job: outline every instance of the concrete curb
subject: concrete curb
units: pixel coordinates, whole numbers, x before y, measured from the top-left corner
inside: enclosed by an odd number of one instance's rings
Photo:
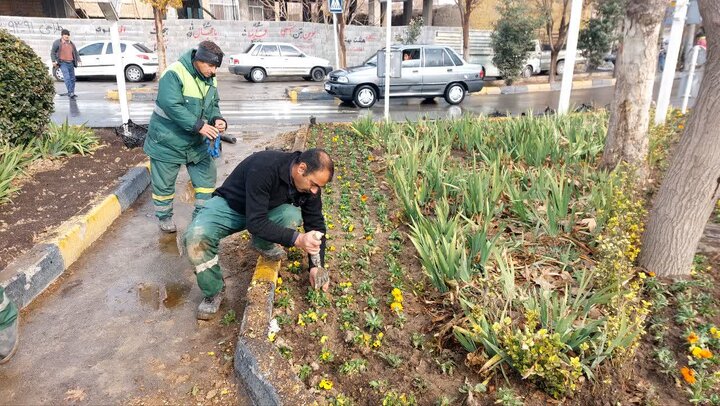
[[[104,233],[117,217],[131,205],[150,183],[149,162],[129,170],[120,180],[120,184],[113,193],[98,200],[88,212],[74,217],[61,224],[49,238],[35,245],[32,249],[9,264],[0,273],[0,285],[4,287],[8,296],[21,308],[25,307],[76,261],[86,249]]]
[[[316,399],[305,388],[290,366],[289,362],[282,357],[274,344],[268,340],[269,324],[272,318],[274,295],[281,261],[268,261],[259,256],[252,280],[246,295],[247,301],[242,320],[235,353],[234,367],[236,376],[243,385],[255,405],[263,406],[290,405],[310,405],[316,403]],[[309,128],[304,126],[296,137],[294,146],[303,151]]]
[[[517,94],[560,90],[561,85],[560,81],[552,84],[548,83],[496,87],[494,86],[486,86],[479,92],[470,94],[470,96],[510,94]],[[289,99],[293,102],[308,100],[330,100],[335,98],[324,91],[324,89],[318,86],[309,86],[307,87],[290,87],[286,89],[286,93]],[[572,89],[584,89],[611,86],[615,86],[615,78],[611,79],[597,79],[577,81],[573,82]]]

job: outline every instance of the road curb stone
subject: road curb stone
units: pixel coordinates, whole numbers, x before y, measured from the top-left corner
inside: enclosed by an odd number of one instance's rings
[[[47,239],[37,244],[33,248],[10,263],[0,272],[0,286],[4,287],[9,298],[21,308],[25,307],[56,280],[93,242],[100,238],[119,215],[131,205],[150,183],[149,168],[147,163],[130,169],[120,179],[120,184],[114,192],[100,199],[87,211],[81,215],[73,217],[57,227],[53,235]]]

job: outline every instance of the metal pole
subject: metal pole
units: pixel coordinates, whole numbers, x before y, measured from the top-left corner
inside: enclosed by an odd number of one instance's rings
[[[391,26],[392,4],[392,0],[386,0],[386,38],[385,59],[384,106],[384,115],[386,123],[390,121],[389,107],[390,85],[390,80],[391,48]]]
[[[577,50],[577,46],[582,9],[582,0],[572,0],[570,20],[568,30],[567,44],[563,74],[557,112],[560,115],[566,114],[569,108],[573,77]]]
[[[126,87],[124,69],[122,58],[122,52],[118,28],[118,21],[113,21],[110,28],[111,39],[113,50],[113,55],[115,59],[116,73],[119,100],[122,119],[122,124],[128,123],[129,119],[128,103],[126,93]]]
[[[688,0],[680,0],[676,3],[671,30],[669,43],[658,96],[655,118],[655,124],[659,125],[665,122],[674,80],[678,57],[688,6]]]
[[[333,26],[334,34],[335,56],[335,61],[336,59],[335,69],[340,69],[339,54],[338,38],[337,21],[337,14],[333,12]]]
[[[689,63],[689,71],[687,76],[681,108],[682,113],[685,114],[687,110],[688,100],[693,86],[693,82],[699,49],[699,46],[694,46],[692,49],[692,54],[691,59]]]

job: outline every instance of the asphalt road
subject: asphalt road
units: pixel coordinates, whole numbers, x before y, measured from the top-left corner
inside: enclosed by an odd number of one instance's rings
[[[282,81],[274,80],[258,84],[248,82],[238,76],[220,75],[219,80],[219,90],[221,97],[221,110],[231,126],[255,127],[259,128],[278,124],[295,125],[308,122],[310,116],[315,116],[319,122],[349,122],[366,115],[378,118],[383,116],[384,103],[380,102],[370,109],[361,109],[340,104],[337,100],[325,100],[290,102],[285,93],[286,87],[309,85],[306,81]],[[505,113],[518,114],[529,110],[542,111],[547,107],[556,107],[560,92],[537,92],[532,93],[505,95],[470,95],[460,106],[451,106],[440,98],[433,103],[422,103],[422,99],[391,99],[391,115],[393,120],[416,120],[423,117],[432,119],[459,116],[463,114],[489,114],[497,111]],[[59,96],[55,97],[56,111],[52,119],[59,123],[67,120],[72,124],[86,124],[93,127],[107,127],[120,125],[122,121],[118,102],[105,99],[106,91],[116,87],[112,79],[79,81],[76,86],[77,100]],[[572,95],[572,104],[590,103],[599,106],[609,105],[613,94],[613,87],[577,90]],[[130,101],[129,106],[130,118],[136,123],[147,123],[152,112],[154,101]],[[154,82],[129,85],[133,87],[154,87]],[[64,85],[58,81],[56,88],[58,93],[64,92]]]

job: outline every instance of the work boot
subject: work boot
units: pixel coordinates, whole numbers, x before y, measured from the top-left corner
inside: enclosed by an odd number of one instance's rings
[[[176,226],[172,219],[172,217],[165,217],[167,218],[159,219],[159,226],[161,231],[165,233],[175,233],[177,230]]]
[[[287,259],[287,254],[283,247],[275,243],[272,248],[268,249],[262,249],[258,247],[253,244],[252,247],[263,256],[266,260],[277,261],[281,261]]]
[[[19,317],[9,326],[1,330],[0,331],[0,364],[3,364],[9,361],[12,357],[17,349],[19,341]]]
[[[197,319],[202,320],[210,320],[218,311],[224,297],[225,290],[224,288],[215,295],[211,297],[205,297],[200,303],[197,310]]]
[[[68,93],[68,97],[72,99],[76,99],[77,97],[78,96],[74,93],[70,93],[69,95]]]

